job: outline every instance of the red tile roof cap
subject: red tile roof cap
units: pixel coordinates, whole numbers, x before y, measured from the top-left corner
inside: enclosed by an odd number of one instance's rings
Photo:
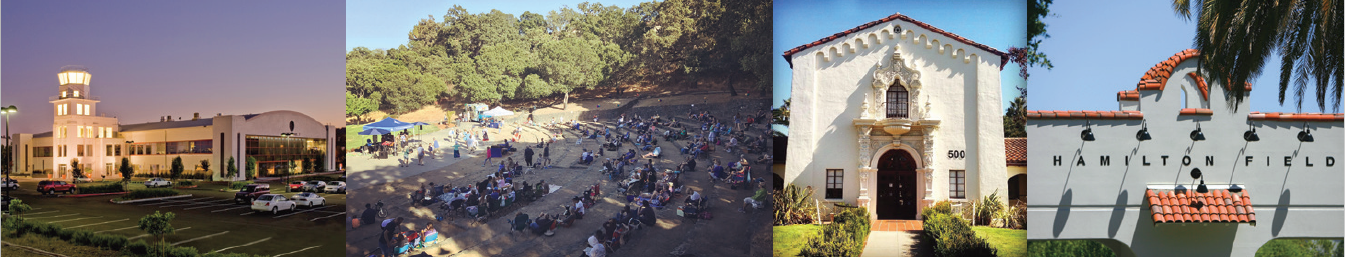
[[[887,17],[871,22],[860,25],[854,28],[843,31],[807,44],[796,47],[786,51],[782,55],[792,68],[792,61],[791,56],[809,48],[823,44],[853,33],[895,20],[900,20],[908,22],[935,33],[943,35],[960,42],[986,51],[1001,57],[1001,62],[1000,69],[1002,70],[1009,59],[1008,54],[992,47],[977,43],[953,33],[945,31],[923,22],[911,18],[900,13],[896,13]],[[900,33],[899,31],[893,33]]]

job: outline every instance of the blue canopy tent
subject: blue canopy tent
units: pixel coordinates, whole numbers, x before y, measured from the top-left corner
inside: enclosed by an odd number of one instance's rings
[[[405,122],[389,117],[374,123],[366,124],[362,128],[366,130],[377,128],[378,129],[385,129],[391,131],[397,131],[404,130],[410,128],[414,126],[414,124]]]
[[[370,128],[365,130],[358,133],[360,135],[380,135],[387,134],[391,133],[391,131],[386,129],[378,128]]]

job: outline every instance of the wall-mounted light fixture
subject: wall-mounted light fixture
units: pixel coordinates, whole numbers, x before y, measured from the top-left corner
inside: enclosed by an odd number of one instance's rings
[[[1249,125],[1249,130],[1245,132],[1244,131],[1243,137],[1245,141],[1252,142],[1259,141],[1259,137],[1254,126],[1250,124]]]
[[[1152,139],[1147,129],[1147,121],[1142,121],[1142,126],[1141,130],[1138,131],[1136,135],[1136,139],[1139,141],[1145,141],[1150,140]]]
[[[1209,192],[1208,188],[1205,184],[1202,177],[1203,177],[1202,172],[1197,168],[1193,168],[1190,173],[1190,176],[1194,179],[1200,178],[1200,184],[1195,188],[1195,193],[1199,193],[1203,194]],[[1189,206],[1198,210],[1204,207],[1205,203],[1203,201],[1201,197],[1195,197],[1190,201]]]
[[[1314,142],[1314,138],[1311,133],[1309,128],[1308,127],[1306,121],[1304,124],[1304,130],[1299,132],[1297,135],[1297,139],[1301,142]]]
[[[1204,182],[1202,176],[1203,178],[1202,172],[1198,169],[1200,168],[1193,168],[1190,174],[1193,179],[1200,179],[1199,185],[1197,187],[1195,191],[1198,193],[1207,193],[1209,192],[1207,187]]]
[[[1095,137],[1092,131],[1090,122],[1086,121],[1086,129],[1081,132],[1081,139],[1085,141],[1095,141]]]
[[[1204,141],[1205,137],[1199,125],[1199,123],[1197,123],[1197,129],[1193,130],[1190,134],[1189,137],[1194,141]]]

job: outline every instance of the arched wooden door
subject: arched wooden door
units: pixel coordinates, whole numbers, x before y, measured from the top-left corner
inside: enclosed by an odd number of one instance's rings
[[[876,212],[879,219],[915,219],[918,201],[916,167],[915,161],[907,151],[898,149],[885,152],[879,161],[876,184],[877,189]]]

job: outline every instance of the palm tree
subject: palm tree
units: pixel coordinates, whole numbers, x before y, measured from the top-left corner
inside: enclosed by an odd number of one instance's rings
[[[1342,75],[1342,37],[1342,7],[1340,1],[1306,0],[1267,1],[1233,0],[1173,0],[1174,12],[1189,20],[1193,16],[1192,8],[1197,18],[1197,33],[1194,39],[1194,46],[1200,51],[1203,68],[1211,70],[1206,75],[1212,79],[1230,84],[1244,82],[1261,74],[1264,64],[1272,53],[1279,52],[1281,59],[1281,71],[1279,87],[1279,101],[1282,106],[1285,100],[1285,93],[1290,87],[1289,77],[1294,77],[1294,104],[1301,110],[1304,92],[1310,81],[1314,87],[1319,109],[1324,112],[1328,95],[1333,101],[1333,110],[1340,110]],[[1229,100],[1239,104],[1243,99],[1245,88],[1240,86],[1230,86],[1234,97]]]

